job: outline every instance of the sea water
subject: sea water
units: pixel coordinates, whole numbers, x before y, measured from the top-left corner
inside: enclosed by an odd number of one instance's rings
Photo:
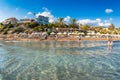
[[[0,44],[0,80],[120,80],[120,42],[118,41],[114,42],[114,44],[111,49],[108,49],[107,45],[107,41],[65,41],[57,42],[59,41],[39,42],[27,42],[5,41],[1,41]]]

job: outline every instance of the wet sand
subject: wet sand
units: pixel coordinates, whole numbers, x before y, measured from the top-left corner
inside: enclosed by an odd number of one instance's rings
[[[25,38],[0,38],[1,41],[5,40],[6,41],[78,41],[83,40],[92,41],[107,41],[109,39],[107,38],[96,38],[88,37],[90,38],[83,37],[79,40],[79,38],[66,37],[62,38],[49,37],[46,39],[32,38],[33,39]],[[120,39],[120,38],[112,38],[113,41],[119,41]]]

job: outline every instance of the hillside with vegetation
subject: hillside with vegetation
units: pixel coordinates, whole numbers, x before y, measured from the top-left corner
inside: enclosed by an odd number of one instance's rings
[[[111,24],[106,30],[106,27],[102,26],[96,26],[92,27],[94,26],[84,25],[79,25],[76,23],[76,19],[72,19],[71,22],[72,23],[66,24],[65,23],[63,18],[59,18],[57,22],[47,24],[43,25],[44,24],[40,24],[37,22],[32,22],[22,23],[18,23],[10,24],[12,23],[6,24],[4,24],[0,23],[0,34],[5,34],[3,35],[8,34],[12,34],[17,33],[15,34],[24,33],[30,34],[34,32],[47,32],[49,35],[52,31],[53,32],[57,33],[58,31],[57,32],[56,28],[69,28],[82,30],[86,35],[88,31],[95,31],[95,33],[99,33],[98,32],[102,34],[120,34],[120,28],[115,28],[114,24]]]

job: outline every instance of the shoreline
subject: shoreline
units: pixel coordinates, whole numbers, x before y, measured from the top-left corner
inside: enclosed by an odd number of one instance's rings
[[[67,38],[69,37],[62,38],[58,38],[58,39],[51,37],[53,38],[49,37],[47,38],[49,39],[40,39],[36,38],[32,39],[24,38],[0,38],[0,41],[24,41],[22,42],[27,41],[25,42],[29,41],[27,42],[31,41],[35,41],[39,42],[40,40],[40,42],[43,41],[108,41],[108,38],[96,38],[88,37],[90,38],[83,37],[79,40],[79,38]],[[120,38],[111,38],[113,42],[114,41],[120,41]]]

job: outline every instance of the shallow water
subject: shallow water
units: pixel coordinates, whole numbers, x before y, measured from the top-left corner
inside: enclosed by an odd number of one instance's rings
[[[15,42],[5,41],[1,41],[0,44],[0,80],[120,80],[120,52],[120,42],[114,42],[114,44],[113,48],[109,50],[106,44],[108,43],[105,41],[90,41],[72,42],[68,42],[70,41],[64,42],[54,42],[56,41],[48,42]]]

